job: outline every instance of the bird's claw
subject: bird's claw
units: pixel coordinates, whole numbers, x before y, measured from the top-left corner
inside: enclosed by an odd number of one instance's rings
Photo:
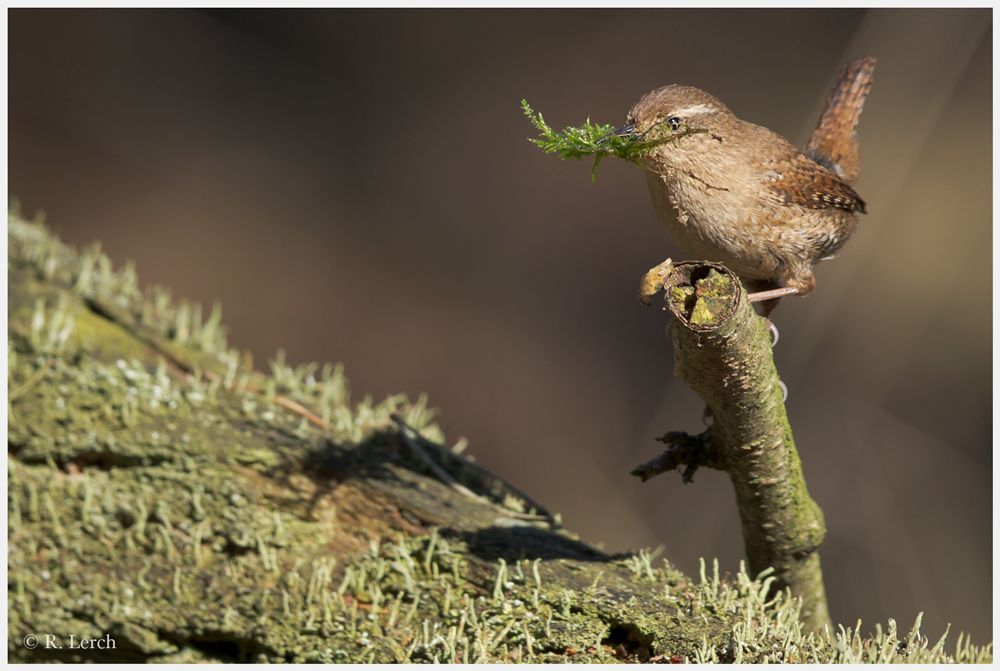
[[[770,332],[772,338],[771,345],[772,349],[778,343],[779,339],[779,333],[777,327],[769,319],[765,318],[765,324]]]
[[[779,387],[781,388],[783,393],[783,397],[782,402],[787,401],[789,393],[787,385],[783,381],[779,380],[778,383]]]

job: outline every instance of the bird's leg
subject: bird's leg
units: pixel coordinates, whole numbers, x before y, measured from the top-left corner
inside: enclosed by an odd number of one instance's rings
[[[790,295],[809,295],[815,290],[815,280],[811,268],[807,265],[799,268],[793,276],[784,281],[784,286],[778,286],[776,282],[772,280],[756,281],[752,280],[747,282],[748,288],[759,290],[748,294],[748,301],[752,303],[760,302],[762,305],[761,316],[766,319],[770,313],[775,308],[782,297]]]
[[[798,288],[791,286],[787,286],[774,289],[752,293],[748,293],[747,299],[749,303],[764,302],[762,316],[766,316],[774,309],[781,297],[800,293]],[[769,307],[767,303],[771,303]]]
[[[779,339],[779,333],[777,328],[769,318],[769,314],[776,308],[783,296],[789,293],[795,293],[795,288],[790,292],[785,293],[788,287],[748,294],[748,301],[752,303],[756,302],[760,302],[761,306],[760,314],[771,333],[772,337],[772,348],[776,345]],[[780,295],[770,297],[776,293]]]
[[[768,318],[770,313],[776,308],[782,297],[798,293],[799,289],[793,286],[776,287],[774,283],[765,281],[747,281],[748,288],[761,290],[748,293],[747,300],[751,303],[761,303],[760,313],[772,335],[772,347],[777,344],[779,337],[778,329]]]

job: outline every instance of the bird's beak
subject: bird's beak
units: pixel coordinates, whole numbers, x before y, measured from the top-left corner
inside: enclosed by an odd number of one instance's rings
[[[625,136],[638,134],[634,124],[628,124],[600,138],[599,142],[611,136]]]

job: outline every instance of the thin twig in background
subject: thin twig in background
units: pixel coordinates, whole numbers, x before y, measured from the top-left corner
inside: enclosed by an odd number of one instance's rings
[[[415,439],[411,438],[407,430],[419,435],[416,431],[407,425],[399,416],[394,414],[390,416],[399,428],[399,434],[407,445],[434,474],[439,479],[447,484],[456,491],[466,496],[483,502],[484,499],[470,490],[460,483],[450,474],[437,464],[431,458]]]
[[[417,431],[406,423],[399,415],[393,414],[390,418],[398,425],[400,435],[411,449],[432,471],[437,477],[459,493],[496,507],[501,513],[507,516],[532,521],[545,521],[555,525],[555,519],[546,509],[505,480],[479,465],[474,464],[463,457],[449,452],[449,456],[458,460],[468,467],[479,470],[505,485],[516,495],[520,497],[530,506],[546,514],[541,515],[516,512],[503,507],[473,492],[460,483],[452,476],[431,459],[430,455],[419,445],[418,441],[429,445],[438,450],[445,450],[444,446],[438,445],[426,439]],[[408,431],[413,433],[417,438],[411,438]]]

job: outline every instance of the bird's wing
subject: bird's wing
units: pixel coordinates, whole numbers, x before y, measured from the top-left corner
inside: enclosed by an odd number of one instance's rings
[[[838,209],[850,212],[858,211],[866,213],[865,203],[851,186],[847,184],[830,171],[816,163],[805,155],[798,153],[781,167],[781,171],[772,170],[767,174],[770,181],[768,187],[772,196],[782,204],[795,204],[812,209]]]

